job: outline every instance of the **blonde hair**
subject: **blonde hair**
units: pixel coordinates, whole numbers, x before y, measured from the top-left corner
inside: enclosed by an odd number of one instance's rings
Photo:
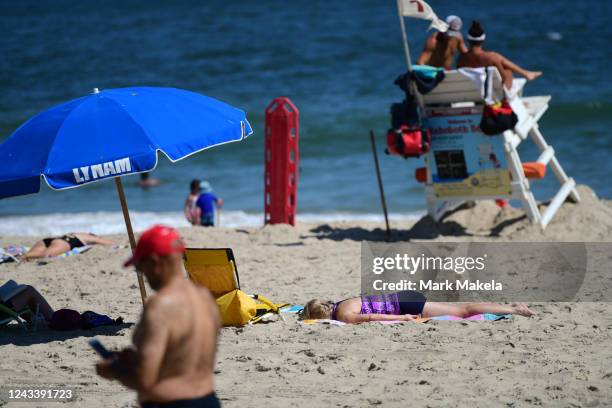
[[[301,317],[304,319],[330,319],[332,315],[334,302],[318,299],[311,299],[305,306],[302,312]]]

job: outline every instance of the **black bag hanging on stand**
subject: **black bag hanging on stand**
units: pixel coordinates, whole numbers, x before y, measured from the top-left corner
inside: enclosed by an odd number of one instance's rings
[[[408,94],[405,100],[400,103],[393,103],[391,106],[391,127],[394,129],[398,129],[402,126],[418,126],[420,121],[418,106],[413,95]]]
[[[518,116],[515,114],[507,100],[503,100],[502,102],[492,105],[487,105],[484,107],[483,114],[480,124],[480,129],[485,135],[492,136],[500,134],[508,130],[514,129],[514,128],[518,122]]]
[[[500,102],[492,105],[485,105],[480,125],[480,129],[485,135],[492,136],[500,134],[507,130],[515,129],[514,128],[518,122],[518,118],[506,98]],[[488,96],[489,74],[488,68],[484,68],[486,72],[484,98],[486,102]]]
[[[412,92],[410,85],[410,80],[411,76],[408,72],[397,77],[394,82],[405,94],[405,99],[400,103],[395,103],[391,105],[391,127],[396,130],[401,128],[403,126],[418,127],[420,123],[419,107],[415,97]]]

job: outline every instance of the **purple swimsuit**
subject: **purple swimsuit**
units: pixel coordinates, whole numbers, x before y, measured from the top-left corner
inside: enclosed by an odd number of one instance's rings
[[[366,296],[368,295],[361,296],[362,305],[361,306],[360,314],[375,314],[398,315],[402,314],[399,299],[397,293],[389,293],[391,294],[376,295]]]
[[[399,303],[398,293],[389,293],[391,294],[377,295],[365,295],[361,296],[361,306],[360,315],[375,314],[399,315],[403,314]],[[336,315],[337,306],[345,300],[334,303],[331,316],[332,320],[337,320]]]
[[[374,314],[397,315],[404,315],[408,314],[415,315],[420,315],[423,311],[427,299],[422,293],[415,291],[403,291],[380,295],[361,295],[361,308],[359,314],[363,315]],[[336,311],[339,304],[344,301],[334,303],[331,318],[337,321]]]

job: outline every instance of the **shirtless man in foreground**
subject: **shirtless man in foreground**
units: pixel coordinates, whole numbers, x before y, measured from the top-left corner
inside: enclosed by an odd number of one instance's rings
[[[484,30],[479,22],[474,21],[468,33],[468,39],[470,43],[470,48],[467,53],[460,55],[457,65],[458,68],[468,67],[475,68],[491,66],[495,66],[501,74],[505,88],[511,89],[513,80],[512,72],[516,73],[524,77],[530,81],[536,79],[543,74],[539,71],[529,71],[522,68],[515,64],[499,53],[484,50],[482,46],[486,38]]]
[[[142,234],[132,258],[126,262],[124,266],[135,265],[138,270],[144,273],[151,287],[158,292],[147,300],[141,319],[133,335],[134,346],[115,353],[113,357],[99,362],[96,367],[98,374],[104,378],[117,380],[127,387],[137,391],[140,404],[144,408],[163,407],[220,407],[220,403],[214,391],[213,376],[218,331],[220,324],[218,309],[211,295],[205,288],[197,287],[184,277],[182,265],[184,245],[177,231],[169,227],[155,226]]]
[[[427,65],[442,68],[446,70],[452,70],[453,61],[457,52],[464,53],[468,51],[461,33],[462,21],[459,17],[452,15],[447,17],[446,21],[449,26],[448,32],[438,32],[431,35],[427,40],[423,51],[417,61],[417,65]]]

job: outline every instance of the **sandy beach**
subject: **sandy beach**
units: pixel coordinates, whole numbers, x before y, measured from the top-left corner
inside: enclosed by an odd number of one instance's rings
[[[374,323],[350,326],[305,325],[292,316],[283,321],[238,328],[224,328],[221,332],[216,370],[216,390],[225,406],[281,407],[290,406],[406,406],[408,401],[416,406],[609,406],[612,402],[611,303],[548,303],[532,305],[538,316],[530,319],[517,317],[502,322],[456,321],[435,321],[389,325]],[[43,329],[28,334],[13,325],[0,331],[1,376],[4,388],[47,385],[74,388],[77,397],[71,406],[118,407],[136,406],[134,394],[116,383],[97,378],[93,367],[97,357],[85,340],[96,335],[110,348],[126,347],[142,307],[134,271],[120,267],[130,250],[95,246],[89,252],[62,260],[0,265],[0,281],[11,279],[36,286],[56,309],[90,310],[125,319],[125,325],[88,331],[55,332]],[[242,229],[181,229],[188,247],[233,247],[244,291],[264,294],[275,301],[302,304],[314,297],[341,299],[360,292],[360,241],[381,241],[386,236],[378,223],[341,223],[321,225],[276,226]],[[566,204],[544,233],[523,219],[519,210],[501,210],[486,203],[455,213],[437,227],[425,220],[393,224],[393,240],[484,241],[607,241],[612,235],[612,202],[598,200],[591,191],[581,186],[582,204]],[[1,237],[0,245],[32,243],[32,237]],[[128,244],[126,236],[113,236],[123,244]]]
[[[450,2],[441,0],[256,2],[166,1],[159,0],[98,2],[23,0],[3,3],[0,19],[0,72],[0,407],[61,407],[148,408],[221,405],[228,408],[375,407],[612,407],[612,82],[600,80],[609,72],[612,1]],[[215,351],[216,307],[205,290],[190,283],[182,261],[188,259],[194,282],[209,285],[219,300],[233,280],[195,276],[222,268],[184,250],[177,230],[188,248],[232,248],[242,291],[288,306],[253,323],[254,302],[235,290],[218,303],[224,318],[252,322],[242,327],[220,327]],[[111,324],[87,330],[54,330],[58,319],[80,328],[89,325],[87,310],[112,318]],[[141,297],[143,286],[134,266],[123,267],[128,257],[161,293],[147,304]],[[11,322],[9,307],[28,320]],[[146,281],[149,300],[156,293]],[[52,311],[31,288],[43,295]]]

